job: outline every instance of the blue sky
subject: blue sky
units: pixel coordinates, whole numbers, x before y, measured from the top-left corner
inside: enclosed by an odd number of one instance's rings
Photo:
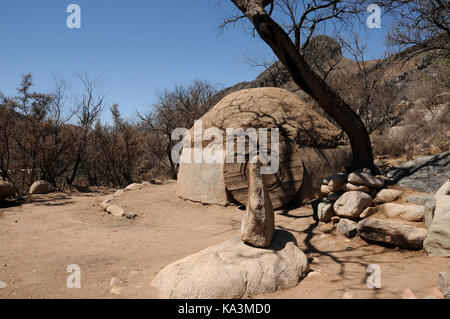
[[[205,79],[226,87],[240,82],[253,80],[262,70],[242,63],[245,54],[256,57],[270,54],[265,44],[258,38],[253,38],[239,27],[229,27],[221,34],[216,27],[233,8],[229,0],[222,0],[219,7],[216,0],[167,0],[163,1],[149,0],[73,0],[69,1],[59,0],[0,0],[0,91],[7,95],[14,95],[22,74],[33,73],[36,90],[48,90],[53,86],[52,73],[63,77],[71,83],[73,93],[79,89],[79,84],[74,78],[74,72],[86,70],[94,77],[102,75],[103,81],[102,91],[107,95],[107,106],[117,102],[124,117],[132,117],[137,109],[142,111],[151,105],[158,91],[179,84],[189,84],[195,79]],[[69,29],[66,25],[66,8],[73,2],[81,7],[81,29]],[[371,30],[369,45],[374,58],[380,56],[383,49],[383,31]]]

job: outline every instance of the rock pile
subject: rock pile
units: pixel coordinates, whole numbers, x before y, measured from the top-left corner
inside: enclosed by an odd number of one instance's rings
[[[0,181],[0,202],[4,201],[7,198],[14,195],[15,193],[14,189],[9,182],[1,180]]]
[[[431,197],[421,197],[409,198],[410,203],[406,204],[393,203],[401,198],[403,191],[385,188],[386,180],[383,176],[375,176],[367,169],[355,171],[349,174],[345,173],[339,173],[323,180],[321,190],[323,197],[312,202],[315,217],[319,224],[319,229],[324,232],[332,232],[335,228],[342,234],[348,237],[353,237],[359,234],[365,241],[391,245],[407,249],[420,250],[423,246],[423,242],[428,235],[428,231],[423,226],[423,221],[427,219],[433,220],[434,202]],[[375,218],[375,214],[380,218]]]
[[[41,180],[34,183],[33,183],[29,190],[29,194],[33,195],[40,194],[48,194],[52,192],[52,187],[50,183],[46,181]]]

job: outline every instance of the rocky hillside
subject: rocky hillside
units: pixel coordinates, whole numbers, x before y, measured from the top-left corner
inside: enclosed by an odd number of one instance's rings
[[[348,59],[343,56],[341,47],[338,42],[326,36],[318,36],[312,40],[308,50],[305,54],[306,59],[313,69],[333,87],[361,117],[370,133],[376,154],[381,156],[398,157],[405,156],[407,160],[424,155],[436,154],[448,151],[450,136],[450,114],[449,110],[450,92],[450,70],[449,57],[444,54],[445,50],[429,49],[429,42],[409,48],[402,52],[390,56],[385,59],[366,61]],[[311,104],[316,111],[327,117],[311,98],[304,93],[292,80],[288,72],[279,61],[270,66],[253,81],[239,83],[218,93],[211,102],[216,103],[226,95],[241,89],[264,87],[279,87],[289,90]]]
[[[433,49],[425,50],[426,44],[412,47],[402,52],[392,55],[385,59],[365,61],[367,70],[371,76],[383,70],[384,81],[394,85],[398,88],[397,100],[398,104],[403,100],[414,101],[429,93],[430,83],[435,84],[436,95],[449,90],[449,73],[445,74],[444,65],[446,61],[441,51]],[[326,36],[317,36],[311,43],[310,48],[306,55],[307,60],[317,72],[315,65],[320,64],[325,69],[333,67],[329,77],[333,75],[339,76],[341,81],[358,81],[359,69],[355,61],[344,57],[339,43],[333,39]],[[241,82],[220,92],[213,99],[218,99],[237,90],[261,87],[278,87],[286,89],[305,99],[309,99],[303,91],[294,83],[289,74],[282,64],[278,62],[269,67],[251,82]],[[330,85],[335,86],[335,82]]]

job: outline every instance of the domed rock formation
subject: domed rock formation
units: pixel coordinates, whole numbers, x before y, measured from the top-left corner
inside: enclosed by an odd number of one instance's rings
[[[317,193],[320,186],[315,182],[340,170],[351,162],[351,150],[347,147],[339,147],[342,142],[342,132],[312,109],[309,105],[296,95],[286,90],[278,88],[257,88],[237,91],[225,97],[200,119],[202,132],[209,128],[217,128],[224,136],[222,141],[217,141],[212,138],[202,140],[202,144],[194,145],[194,127],[189,131],[191,138],[191,155],[188,148],[183,150],[183,157],[191,158],[191,163],[182,162],[180,166],[177,185],[177,192],[179,197],[203,203],[225,205],[233,201],[246,205],[248,151],[245,163],[224,163],[226,155],[226,129],[243,129],[278,128],[280,136],[280,169],[275,173],[264,177],[274,209],[281,207],[294,199],[310,199]],[[209,147],[214,145],[224,149],[224,160],[219,163],[196,163],[194,157],[195,149]]]

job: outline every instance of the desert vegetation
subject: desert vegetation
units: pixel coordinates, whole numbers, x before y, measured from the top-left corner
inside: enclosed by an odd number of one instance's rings
[[[146,113],[136,115],[136,120],[124,119],[120,113],[119,105],[115,104],[107,108],[104,102],[104,97],[99,92],[99,80],[91,80],[87,73],[77,75],[84,88],[83,94],[69,100],[69,86],[62,80],[55,81],[55,87],[47,93],[35,92],[33,88],[33,79],[31,74],[24,75],[17,91],[17,95],[12,97],[1,96],[0,111],[1,148],[0,155],[0,176],[11,183],[19,195],[24,195],[35,180],[44,180],[49,182],[57,189],[62,190],[72,186],[80,188],[91,186],[119,187],[143,180],[176,178],[177,167],[170,156],[174,141],[171,141],[171,133],[176,127],[187,128],[192,126],[194,121],[206,112],[211,106],[211,98],[217,91],[215,86],[205,81],[196,81],[186,87],[178,86],[171,90],[165,90],[159,94],[157,101]],[[111,112],[113,123],[104,123],[100,116],[107,111]]]

